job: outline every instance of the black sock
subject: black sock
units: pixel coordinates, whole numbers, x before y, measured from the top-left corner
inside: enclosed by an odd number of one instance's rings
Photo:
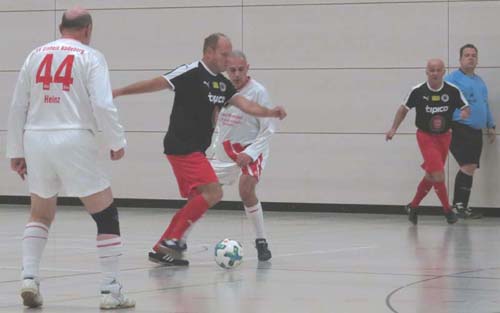
[[[454,190],[454,195],[453,204],[462,203],[464,207],[468,207],[468,204],[470,196],[471,189],[473,181],[473,176],[468,175],[459,170],[456,176]]]

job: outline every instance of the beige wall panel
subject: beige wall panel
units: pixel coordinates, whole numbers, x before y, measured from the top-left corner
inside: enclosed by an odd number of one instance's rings
[[[168,128],[170,113],[174,100],[174,94],[170,89],[147,94],[126,96],[117,98],[114,101],[120,112],[120,120],[127,131],[166,131]],[[115,89],[135,82],[139,80],[149,79],[163,74],[165,72],[155,71],[111,71],[111,83]]]
[[[208,1],[204,0],[143,0],[139,1],[135,0],[108,0],[104,1],[100,0],[57,0],[57,9],[66,9],[76,5],[80,5],[89,9],[115,8],[113,9],[126,8],[167,8],[172,7],[176,8],[183,7],[193,7],[232,6],[241,5],[241,0],[212,0]]]
[[[11,101],[17,79],[18,73],[16,72],[0,72],[0,98],[3,100],[0,106],[0,130],[7,130],[8,113],[10,108]]]
[[[383,1],[377,0],[350,0],[346,1],[340,0],[315,0],[311,1],[301,0],[243,0],[243,5],[246,6],[261,5],[265,6],[266,5],[282,5],[286,6],[295,5],[305,5],[303,4],[312,5],[326,5],[330,4],[333,5],[337,4],[356,3],[370,3],[372,2],[379,3]],[[407,2],[438,2],[441,0],[425,0],[421,1],[417,0],[408,0]],[[384,0],[383,2],[400,2],[402,1],[396,0]]]
[[[0,11],[8,11],[29,10],[31,11],[36,10],[54,10],[54,0],[2,0],[0,3]]]
[[[370,70],[347,69],[343,70],[334,69],[332,70],[257,70],[249,72],[255,79],[262,82],[267,88],[275,104],[283,105],[287,108],[289,115],[281,124],[280,131],[287,132],[331,132],[354,133],[377,133],[385,132],[390,126],[397,108],[401,105],[412,87],[426,80],[424,69],[398,69],[386,70],[382,69]],[[400,131],[414,131],[413,123],[404,122]],[[253,54],[249,59],[250,64],[254,65]],[[407,119],[413,121],[412,115],[408,115]]]
[[[54,12],[47,11],[43,12],[18,12],[0,13],[0,27],[3,31],[0,34],[0,40],[3,44],[2,51],[2,57],[0,60],[0,71],[5,70],[19,70],[28,54],[36,47],[54,39]]]
[[[500,1],[469,1],[463,2],[450,3],[450,64],[454,66],[458,66],[459,48],[466,43],[472,43],[478,47],[480,59],[480,65],[484,67],[495,66],[500,66],[500,46],[497,39],[500,38],[500,29],[498,19],[500,12]]]
[[[126,150],[126,157],[122,160],[115,162],[107,161],[106,163],[110,166],[112,179],[113,190],[115,197],[122,198],[172,199],[180,199],[180,197],[175,177],[172,172],[169,164],[163,153],[163,133],[127,133],[128,146]]]
[[[172,69],[182,64],[189,63],[201,58],[204,38],[212,32],[225,32],[232,40],[234,47],[241,47],[241,8],[195,8],[193,9],[166,9],[144,10],[108,10],[92,12],[95,26],[92,45],[104,53],[111,69]]]
[[[447,29],[446,25],[447,7],[444,3],[394,4],[325,6],[269,7],[244,7],[244,25],[243,30],[244,48],[248,54],[253,56],[253,63],[255,67],[276,68],[322,68],[337,67],[341,68],[412,67],[421,66],[423,61],[431,57],[447,57]]]
[[[406,135],[396,136],[392,142],[386,143],[382,135],[292,135],[278,134],[272,141],[270,161],[265,171],[258,193],[261,201],[325,203],[386,204],[394,205],[405,204],[410,201],[423,174],[420,168],[421,158],[414,135]],[[431,194],[422,204],[432,205],[437,203],[437,197]]]

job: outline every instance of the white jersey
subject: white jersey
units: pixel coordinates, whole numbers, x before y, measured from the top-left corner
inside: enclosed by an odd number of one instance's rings
[[[214,134],[212,147],[215,159],[222,161],[234,161],[234,155],[238,153],[242,152],[248,155],[255,161],[260,158],[267,159],[269,152],[269,142],[276,129],[276,125],[273,118],[258,118],[245,113],[233,105],[224,108],[220,111]],[[268,93],[264,86],[250,78],[246,85],[242,89],[238,91],[238,94],[267,108],[272,108],[273,106]]]
[[[117,151],[126,145],[123,127],[119,123],[117,110],[113,103],[108,67],[104,56],[98,51],[73,39],[59,39],[37,48],[30,53],[20,71],[9,114],[7,144],[7,158],[24,157],[23,138],[24,130],[57,130],[80,129],[90,130],[95,134],[99,126],[103,131],[106,142],[110,149]]]

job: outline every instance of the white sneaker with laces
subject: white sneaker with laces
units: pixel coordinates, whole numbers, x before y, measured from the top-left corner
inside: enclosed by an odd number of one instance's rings
[[[39,291],[39,283],[34,279],[23,279],[20,291],[21,298],[23,299],[23,304],[28,307],[33,308],[40,307],[43,303],[43,299]]]
[[[121,293],[122,285],[115,281],[108,285],[104,286],[101,290],[100,309],[118,309],[135,307],[135,301],[127,297]]]

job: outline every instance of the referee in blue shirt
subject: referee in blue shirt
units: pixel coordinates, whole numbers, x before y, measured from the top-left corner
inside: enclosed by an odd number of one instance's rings
[[[467,44],[460,48],[460,68],[452,72],[445,77],[446,81],[458,87],[462,92],[469,104],[471,112],[469,117],[465,119],[460,119],[460,110],[455,110],[453,118],[454,122],[450,150],[460,167],[455,180],[453,203],[458,212],[460,217],[467,218],[482,218],[481,212],[474,211],[468,206],[473,180],[474,171],[479,168],[480,159],[482,148],[482,129],[487,128],[488,140],[491,144],[496,140],[495,123],[488,104],[488,92],[485,82],[474,72],[478,62],[478,50],[473,44]]]

